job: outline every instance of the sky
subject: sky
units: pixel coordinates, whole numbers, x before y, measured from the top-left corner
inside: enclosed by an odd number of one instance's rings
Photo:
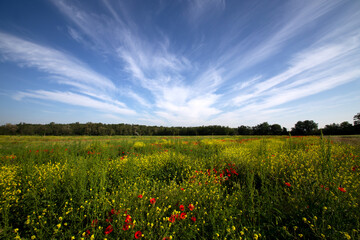
[[[236,127],[241,125],[254,126],[261,123],[278,124],[289,129],[298,121],[313,120],[322,127],[328,124],[346,121],[353,123],[353,116],[360,111],[360,1],[348,0],[291,0],[285,1],[227,0],[126,0],[122,1],[108,0],[67,1],[63,0],[13,0],[0,2],[0,124],[13,123],[60,123],[87,122],[120,123],[165,126],[187,126],[218,125]]]

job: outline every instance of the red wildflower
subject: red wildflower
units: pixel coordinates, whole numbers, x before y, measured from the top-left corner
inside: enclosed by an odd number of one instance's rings
[[[131,223],[132,221],[132,219],[130,215],[127,215],[125,221],[125,223]]]
[[[184,212],[183,211],[180,215],[181,220],[182,219],[185,219],[186,217],[186,213]]]
[[[131,225],[125,224],[124,223],[122,230],[126,231],[129,230],[130,226]]]
[[[138,239],[143,236],[142,235],[141,231],[137,231],[134,236],[136,238],[134,239]]]
[[[113,228],[110,224],[105,230],[105,235],[106,235],[110,234],[113,230]]]
[[[186,189],[182,188],[180,189],[183,191]]]
[[[151,198],[150,201],[151,204],[155,204],[156,200],[155,198]]]
[[[180,205],[179,208],[181,211],[184,211],[185,209],[184,205]]]
[[[88,230],[90,229],[86,230],[86,235],[88,235],[89,237],[90,233],[90,230]]]
[[[92,227],[96,227],[96,226],[98,222],[98,220],[96,219],[92,221],[91,226]]]
[[[287,182],[285,182],[285,185],[289,187],[291,187],[291,184]]]
[[[191,219],[194,223],[196,221],[196,217],[192,216],[194,217],[191,217]]]
[[[193,211],[195,207],[194,206],[193,204],[189,204],[188,208],[189,208],[190,211]]]
[[[346,192],[345,188],[339,187],[337,188],[342,192]]]
[[[139,199],[143,198],[143,195],[139,194],[141,195],[138,195],[138,198],[141,198]]]
[[[233,169],[231,169],[231,173],[236,174],[234,175],[238,175],[238,173]]]
[[[168,222],[174,223],[175,221],[175,215],[171,215],[168,220],[170,221]]]

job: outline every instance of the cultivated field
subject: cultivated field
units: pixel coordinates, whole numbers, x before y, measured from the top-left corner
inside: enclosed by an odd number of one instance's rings
[[[360,239],[360,150],[358,146],[334,142],[317,137],[255,137],[247,139],[239,136],[233,137],[40,137],[0,136],[0,239],[191,239]]]

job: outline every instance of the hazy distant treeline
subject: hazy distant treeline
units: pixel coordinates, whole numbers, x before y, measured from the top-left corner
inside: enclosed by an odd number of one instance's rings
[[[26,123],[12,124],[7,124],[0,126],[0,135],[82,135],[100,136],[105,135],[162,135],[182,135],[186,136],[205,135],[287,135],[290,133],[293,135],[318,135],[321,131],[326,135],[337,135],[360,134],[360,124],[352,124],[348,122],[344,122],[340,124],[334,124],[327,125],[322,129],[318,129],[318,124],[311,120],[298,121],[290,131],[278,124],[269,124],[265,122],[252,127],[242,125],[236,128],[232,128],[218,125],[191,127],[173,127],[151,126],[128,124],[120,124],[84,123],[59,124],[52,122],[48,124],[30,124]]]

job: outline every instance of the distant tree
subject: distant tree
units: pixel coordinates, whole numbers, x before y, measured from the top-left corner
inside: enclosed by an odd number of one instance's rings
[[[270,125],[266,122],[259,124],[254,127],[253,128],[253,134],[256,135],[270,135],[271,133]]]
[[[330,135],[334,135],[341,134],[341,128],[339,124],[334,123],[332,124],[325,125],[324,129],[323,130],[323,134]]]
[[[16,134],[16,133],[18,129],[17,125],[12,125],[14,124],[7,123],[5,126],[6,134],[8,134],[12,135]]]
[[[282,129],[282,135],[288,135],[289,134],[288,130],[284,127]]]
[[[270,133],[273,135],[281,135],[282,133],[282,129],[280,125],[278,124],[274,124],[270,126]]]
[[[353,119],[354,121],[353,133],[356,134],[360,134],[360,113],[357,113],[354,117]]]
[[[354,126],[359,125],[360,125],[360,113],[356,113],[358,114],[354,115],[353,119],[354,121]]]
[[[240,125],[242,126],[239,126],[237,130],[238,130],[238,134],[241,135],[251,135],[252,133],[252,128],[248,126]]]
[[[341,131],[342,133],[340,134],[352,134],[353,130],[354,132],[353,126],[352,124],[346,121],[344,123],[343,121],[340,125]]]
[[[296,123],[294,129],[293,127],[291,133],[294,135],[312,135],[317,133],[318,128],[318,124],[316,123],[312,120],[307,120],[303,121],[299,121]]]

